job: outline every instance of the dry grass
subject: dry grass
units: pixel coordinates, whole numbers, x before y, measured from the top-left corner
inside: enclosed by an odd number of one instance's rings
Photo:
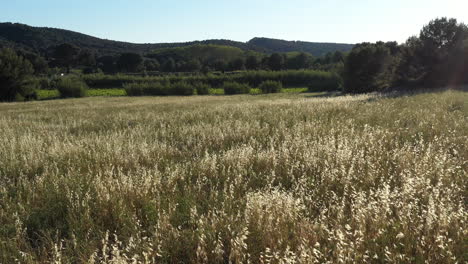
[[[302,94],[145,98],[89,98],[41,102],[0,104],[0,263],[335,263],[466,263],[468,259],[467,161],[468,157],[468,93],[448,91],[392,98],[370,95],[323,98],[310,98]]]

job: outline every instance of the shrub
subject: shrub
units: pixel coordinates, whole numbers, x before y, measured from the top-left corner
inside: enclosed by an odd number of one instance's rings
[[[209,93],[210,88],[211,90],[211,86],[207,84],[203,83],[197,83],[194,85],[198,95],[208,95]]]
[[[42,77],[44,78],[39,78],[37,79],[39,88],[43,90],[47,90],[52,89],[52,84],[50,79],[46,77]]]
[[[124,85],[124,88],[128,96],[135,96],[156,95],[169,95],[168,86],[167,84],[163,84],[159,82],[146,82],[142,83],[129,83]]]
[[[242,94],[246,94],[250,93],[251,88],[249,85],[235,82],[225,82],[223,86],[224,92],[227,95]]]
[[[195,90],[194,86],[189,84],[185,82],[177,82],[179,83],[172,84],[170,87],[169,91],[170,95],[181,95],[185,96],[192,95],[194,94]]]
[[[262,92],[263,93],[276,93],[281,92],[282,88],[282,83],[278,81],[277,81],[267,80],[269,81],[265,81],[260,84],[259,88]]]
[[[17,55],[12,49],[5,48],[5,49],[0,50],[0,101],[24,101],[29,95],[34,93],[34,89],[28,83],[29,77],[33,72],[33,68],[30,62],[22,57]]]
[[[308,85],[308,90],[309,92],[330,91],[334,91],[341,90],[343,85],[343,81],[341,77],[336,73],[329,73],[326,75],[310,81]]]
[[[88,87],[85,82],[84,82],[80,79],[77,77],[72,76],[68,77],[60,78],[56,84],[61,98],[80,97],[85,97],[87,93]]]

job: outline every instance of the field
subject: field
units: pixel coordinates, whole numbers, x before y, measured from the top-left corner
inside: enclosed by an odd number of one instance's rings
[[[0,104],[0,263],[413,263],[466,263],[468,259],[468,190],[467,186],[468,138],[468,95],[465,91],[450,91],[414,94],[367,95],[326,97],[317,94],[287,93],[265,95],[168,97],[104,97]]]

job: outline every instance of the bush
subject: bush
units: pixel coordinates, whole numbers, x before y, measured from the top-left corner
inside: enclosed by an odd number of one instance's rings
[[[18,55],[11,49],[6,48],[1,50],[0,51],[0,101],[23,101],[28,98],[32,94],[34,94],[34,86],[30,85],[29,81],[30,81],[29,77],[33,72],[33,67],[29,61]]]
[[[209,93],[210,88],[211,90],[211,86],[207,84],[203,83],[198,83],[194,85],[198,95],[208,95]]]
[[[286,71],[253,71],[225,74],[217,74],[178,76],[174,75],[158,76],[150,76],[146,77],[140,76],[119,74],[115,75],[94,74],[84,75],[83,78],[90,88],[117,88],[122,86],[127,83],[154,83],[167,81],[171,83],[186,82],[192,84],[204,83],[214,88],[222,88],[225,82],[234,82],[247,84],[253,87],[258,87],[262,82],[270,80],[281,82],[284,87],[306,87],[310,84],[328,80],[329,79],[335,80],[335,76],[332,72],[309,70],[290,70]]]
[[[186,96],[194,94],[195,90],[194,86],[191,85],[185,82],[180,82],[171,84],[166,80],[162,82],[153,82],[131,83],[125,84],[124,88],[128,96],[153,96],[160,95],[158,96],[177,95],[182,95]]]
[[[80,79],[77,77],[66,77],[59,79],[56,84],[57,88],[57,89],[61,98],[80,97],[85,97],[87,93],[88,87],[85,82],[84,82]]]
[[[146,82],[142,83],[129,83],[124,85],[124,88],[128,96],[135,96],[156,95],[169,95],[168,86],[167,84],[163,84],[159,82]]]
[[[251,88],[249,85],[235,82],[225,82],[223,86],[224,92],[227,95],[242,94],[246,94],[250,93]]]
[[[343,85],[343,81],[341,77],[336,73],[330,73],[326,76],[325,76],[310,81],[308,85],[308,90],[309,92],[330,91],[334,91],[341,90]]]
[[[281,92],[282,88],[282,83],[278,81],[274,81],[268,80],[269,81],[265,81],[260,84],[259,88],[262,92],[263,93],[276,93]]]
[[[170,95],[181,95],[185,96],[192,95],[194,94],[195,90],[194,86],[189,84],[185,82],[177,82],[179,83],[172,84],[170,87],[169,91]]]

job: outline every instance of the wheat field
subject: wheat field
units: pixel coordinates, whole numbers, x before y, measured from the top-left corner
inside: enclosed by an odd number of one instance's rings
[[[442,263],[468,263],[468,144],[468,95],[465,91],[450,91],[409,94],[315,97],[310,94],[283,94],[269,95],[115,98],[92,98],[0,104],[0,263]]]

